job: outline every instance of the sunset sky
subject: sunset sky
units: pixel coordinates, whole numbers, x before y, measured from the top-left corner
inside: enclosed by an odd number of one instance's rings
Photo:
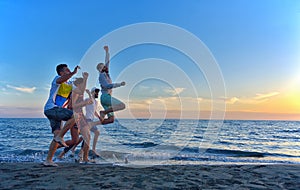
[[[11,117],[43,117],[43,107],[48,97],[50,84],[56,74],[55,68],[58,63],[67,63],[71,69],[80,64],[83,57],[90,48],[100,39],[111,32],[130,25],[147,22],[163,23],[178,27],[192,34],[202,41],[211,53],[219,66],[225,85],[226,95],[215,100],[211,100],[210,91],[204,73],[196,69],[192,61],[175,50],[157,45],[145,44],[129,48],[117,54],[113,55],[111,63],[111,76],[114,81],[125,80],[129,85],[124,87],[114,90],[114,95],[126,103],[127,109],[119,113],[119,117],[156,118],[164,117],[173,118],[179,118],[181,110],[189,113],[190,118],[209,118],[212,101],[226,101],[226,119],[265,119],[300,120],[300,0],[190,0],[186,1],[176,0],[151,0],[73,1],[36,1],[32,0],[24,1],[0,0],[0,118]],[[161,72],[168,76],[169,82],[159,80],[155,77],[137,81],[137,73],[153,70]],[[187,80],[177,77],[178,73],[169,70],[168,63],[173,67],[177,67],[187,76]],[[126,71],[134,64],[141,66],[140,70],[127,76]],[[104,53],[100,46],[110,44],[113,51],[115,41],[107,44],[99,44],[99,61],[104,59]],[[132,88],[128,97],[128,87],[136,82]],[[89,88],[98,84],[90,81]],[[82,64],[83,67],[79,74],[86,69]],[[131,39],[123,38],[124,42]],[[96,75],[90,74],[95,80]]]

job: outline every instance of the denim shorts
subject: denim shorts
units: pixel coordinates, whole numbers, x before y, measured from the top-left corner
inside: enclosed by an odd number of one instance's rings
[[[47,117],[50,122],[51,127],[52,129],[52,133],[56,130],[60,130],[61,126],[61,121],[66,121],[72,118],[73,114],[73,111],[65,108],[55,107],[44,111],[45,116]]]

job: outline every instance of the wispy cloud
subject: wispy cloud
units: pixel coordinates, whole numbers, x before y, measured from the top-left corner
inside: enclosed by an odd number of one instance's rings
[[[256,97],[253,98],[257,100],[266,99],[280,94],[278,93],[280,92],[269,92],[271,93],[261,94],[256,94]]]
[[[223,99],[226,103],[227,104],[233,104],[239,101],[240,99],[236,97],[231,97],[233,98],[223,98]]]
[[[205,99],[193,97],[182,97],[171,96],[167,97],[149,98],[137,100],[136,99],[132,99],[125,103],[128,105],[129,109],[149,109],[149,106],[154,109],[180,110],[184,108],[185,109],[199,109],[200,103],[201,102],[205,101]]]
[[[10,85],[6,85],[7,88],[9,88],[22,92],[29,93],[33,93],[36,89],[36,87],[30,87],[32,88],[26,87],[18,87]]]
[[[271,92],[269,93],[261,94],[259,93],[254,96],[250,97],[239,97],[241,98],[235,97],[231,97],[227,98],[227,97],[223,98],[219,98],[223,100],[228,104],[233,104],[237,103],[246,104],[259,104],[267,101],[271,98],[276,96],[280,94],[279,92]]]
[[[176,88],[174,89],[166,89],[165,92],[172,95],[173,96],[179,95],[179,94],[185,90],[185,88]]]

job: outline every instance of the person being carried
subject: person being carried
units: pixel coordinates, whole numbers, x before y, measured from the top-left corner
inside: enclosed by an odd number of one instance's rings
[[[100,114],[101,120],[104,120],[105,114],[106,116],[107,114],[109,123],[113,123],[114,121],[114,114],[113,112],[125,109],[125,104],[119,100],[113,97],[112,96],[112,89],[115,88],[123,86],[127,83],[123,82],[119,83],[112,83],[112,81],[109,74],[109,67],[110,61],[109,54],[109,50],[108,46],[104,46],[105,54],[106,52],[105,60],[105,64],[103,63],[99,63],[96,67],[99,73],[99,83],[101,87],[101,105],[103,106],[104,110],[105,111],[100,111]]]
[[[72,73],[66,64],[57,65],[56,69],[58,76],[55,77],[52,82],[51,85],[49,97],[44,107],[44,113],[50,122],[50,123],[54,137],[50,144],[48,154],[46,159],[43,163],[44,166],[50,166],[57,167],[58,165],[52,161],[55,153],[59,145],[59,144],[63,146],[68,147],[68,145],[64,142],[63,137],[68,130],[75,125],[75,120],[73,116],[73,111],[63,107],[72,91],[72,84],[68,81],[71,77],[77,73],[79,66],[76,66]],[[62,129],[61,130],[61,125],[62,121],[67,121]]]

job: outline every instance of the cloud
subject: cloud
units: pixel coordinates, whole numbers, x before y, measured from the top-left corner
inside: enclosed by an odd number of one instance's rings
[[[236,97],[232,97],[230,98],[226,97],[222,97],[218,99],[221,99],[219,100],[225,101],[226,104],[233,104],[239,101],[240,101],[240,99]]]
[[[233,98],[229,98],[225,99],[225,102],[228,104],[233,104],[239,101],[239,98],[235,97],[231,97]]]
[[[29,93],[33,93],[36,89],[36,87],[29,88],[27,87],[18,87],[10,85],[6,85],[8,89],[9,88],[22,92]]]
[[[259,93],[255,95],[257,96],[251,97],[245,97],[237,98],[239,97],[224,98],[220,98],[223,100],[228,104],[234,104],[238,102],[238,103],[245,104],[259,104],[265,102],[269,100],[269,98],[276,96],[280,94],[279,92],[272,92],[268,93],[262,94]]]
[[[261,94],[255,94],[257,95],[253,98],[256,100],[266,99],[274,96],[279,95],[279,92],[269,92],[271,93]]]
[[[179,94],[185,90],[185,88],[176,88],[174,89],[166,89],[165,92],[172,95],[173,96],[179,95]]]
[[[148,110],[151,105],[151,109],[155,109],[160,110],[158,109],[177,110],[183,110],[181,109],[188,110],[198,110],[200,105],[200,102],[206,103],[206,99],[193,97],[184,97],[170,96],[168,97],[164,97],[148,98],[142,99],[136,100],[138,99],[132,99],[126,102],[126,105],[127,103],[129,109],[146,109]]]

